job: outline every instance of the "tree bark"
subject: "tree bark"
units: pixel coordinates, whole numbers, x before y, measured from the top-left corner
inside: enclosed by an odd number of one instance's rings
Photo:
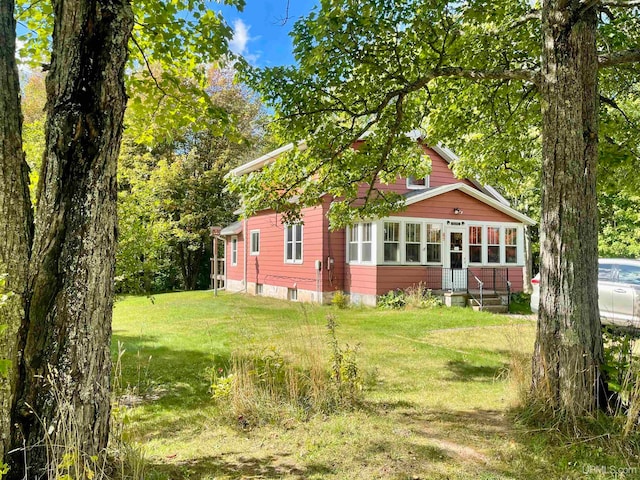
[[[107,445],[109,430],[111,360],[110,353],[112,302],[116,238],[116,167],[122,133],[126,100],[124,78],[127,47],[133,24],[133,14],[128,0],[53,0],[54,26],[51,68],[47,78],[47,114],[45,155],[39,188],[33,251],[29,281],[31,292],[29,315],[30,324],[25,347],[20,400],[16,420],[26,443],[29,479],[46,473],[48,454],[53,462],[63,447],[87,456],[101,455]]]
[[[14,294],[0,310],[0,395],[0,462],[10,447],[11,413],[16,391],[20,343],[20,332],[25,318],[27,273],[33,225],[29,185],[29,171],[22,149],[22,123],[19,80],[15,57],[16,29],[13,0],[1,0],[0,5],[0,216],[2,223],[0,234],[0,274],[8,274],[6,289]]]
[[[598,103],[596,33],[597,18],[595,8],[581,10],[581,2],[573,0],[548,0],[543,2],[543,61],[541,91],[543,102],[543,144],[541,246],[541,300],[533,366],[533,393],[559,413],[570,419],[594,411],[598,406],[598,398],[602,384],[601,369],[603,351],[597,297],[597,232],[596,177],[598,134]]]

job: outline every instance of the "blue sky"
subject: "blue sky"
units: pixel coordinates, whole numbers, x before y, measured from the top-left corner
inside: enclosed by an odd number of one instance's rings
[[[244,11],[240,12],[233,8],[220,5],[212,5],[212,10],[221,10],[227,22],[234,29],[234,37],[230,44],[232,51],[242,55],[253,65],[263,67],[267,66],[290,65],[294,63],[292,41],[289,35],[295,21],[311,12],[314,6],[318,4],[318,0],[254,0],[246,0]],[[287,2],[289,6],[287,13]]]

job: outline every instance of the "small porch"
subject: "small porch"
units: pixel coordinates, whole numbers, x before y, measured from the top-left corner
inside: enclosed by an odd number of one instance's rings
[[[462,268],[426,267],[426,278],[423,284],[435,294],[442,295],[450,302],[457,296],[458,301],[453,301],[453,305],[468,305],[479,310],[485,310],[499,311],[499,308],[493,308],[504,304],[502,299],[506,297],[506,309],[508,310],[512,285],[509,279],[509,268],[503,267],[480,267]]]

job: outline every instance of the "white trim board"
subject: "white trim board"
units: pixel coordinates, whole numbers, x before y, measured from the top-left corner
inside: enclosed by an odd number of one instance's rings
[[[473,188],[463,183],[456,183],[441,186],[413,195],[405,200],[405,205],[409,206],[424,200],[457,190],[462,192],[510,216],[527,225],[534,225],[537,223],[527,216],[517,211],[480,191]]]

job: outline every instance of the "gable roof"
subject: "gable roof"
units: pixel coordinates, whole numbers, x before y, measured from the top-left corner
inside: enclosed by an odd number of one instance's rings
[[[507,205],[490,196],[463,183],[459,182],[454,184],[449,184],[420,191],[414,191],[404,194],[405,200],[405,205],[409,206],[415,203],[437,196],[453,191],[460,191],[510,216],[518,221],[527,225],[534,225],[536,222],[527,216],[519,212]]]
[[[510,202],[507,200],[492,187],[488,185],[483,185],[479,182],[473,179],[467,179],[477,187],[481,191],[492,196],[505,205],[510,207]],[[442,145],[438,143],[438,145],[431,147],[440,157],[444,159],[447,164],[453,163],[459,160],[459,158],[453,151]]]

